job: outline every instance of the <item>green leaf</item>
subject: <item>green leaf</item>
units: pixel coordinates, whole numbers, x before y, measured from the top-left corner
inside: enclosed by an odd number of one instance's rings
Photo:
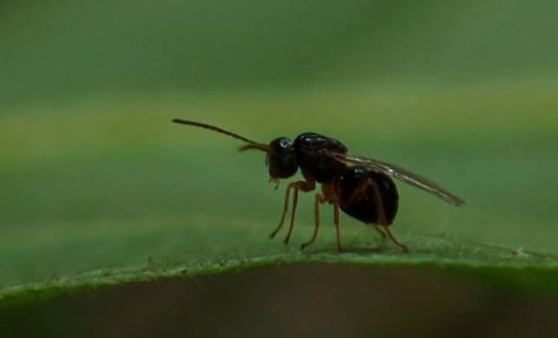
[[[419,104],[394,101],[386,94],[369,95],[366,89],[349,93],[323,91],[306,95],[280,94],[256,102],[223,96],[218,100],[197,100],[193,105],[188,97],[180,97],[155,105],[142,105],[141,99],[85,105],[41,107],[30,120],[26,115],[4,118],[1,128],[2,189],[0,255],[1,302],[23,301],[47,295],[134,281],[209,273],[273,264],[320,262],[384,265],[418,265],[497,276],[507,285],[530,276],[536,277],[525,285],[555,292],[557,268],[554,211],[557,183],[554,159],[557,101],[550,101],[534,115],[505,119],[504,113],[487,115],[481,106],[464,102],[478,102],[507,111],[520,111],[531,105],[532,93],[550,89],[546,87],[526,88],[520,87],[486,98],[484,91],[465,90],[457,97],[450,91],[425,94]],[[342,139],[353,152],[395,162],[433,179],[468,200],[464,208],[456,208],[400,183],[401,209],[392,231],[411,248],[410,254],[402,253],[389,242],[382,242],[374,230],[346,216],[342,217],[342,241],[346,252],[336,253],[330,206],[323,206],[321,232],[317,243],[302,253],[298,246],[309,238],[312,228],[312,194],[301,194],[299,215],[291,245],[285,248],[280,237],[272,241],[268,237],[278,221],[285,185],[277,193],[269,184],[261,153],[236,153],[238,142],[213,133],[171,124],[170,119],[176,116],[212,122],[263,142],[280,135],[294,136],[307,128]],[[259,114],[269,110],[272,102],[282,102],[280,119]],[[397,121],[380,114],[365,114],[388,109],[400,112]],[[452,106],[467,107],[460,116],[444,114]],[[228,112],[244,110],[241,120]],[[306,115],[299,115],[296,107],[306,107]],[[41,110],[59,112],[42,117]],[[347,112],[339,119],[341,105]],[[498,133],[491,126],[500,122]],[[476,124],[481,117],[486,124]],[[211,110],[211,118],[203,118]],[[422,122],[437,120],[436,124]]]
[[[0,5],[0,303],[5,304],[134,281],[217,272],[263,265],[314,262],[401,266],[418,265],[491,280],[500,285],[556,293],[558,239],[558,168],[557,155],[558,106],[556,1],[534,4],[519,0],[470,2],[350,1],[317,0],[296,2],[274,1],[213,2],[203,1],[94,1],[82,3],[63,0],[52,2],[15,2]],[[323,206],[321,232],[316,244],[302,253],[297,247],[309,238],[313,222],[313,194],[302,194],[292,246],[267,238],[278,222],[285,185],[276,193],[269,184],[262,154],[235,152],[240,143],[222,136],[169,123],[175,116],[216,124],[265,143],[280,135],[293,136],[311,130],[341,139],[353,153],[397,163],[437,182],[468,201],[464,208],[456,208],[400,183],[400,211],[392,230],[412,251],[403,254],[369,228],[346,216],[342,218],[343,253],[336,253],[330,207]]]

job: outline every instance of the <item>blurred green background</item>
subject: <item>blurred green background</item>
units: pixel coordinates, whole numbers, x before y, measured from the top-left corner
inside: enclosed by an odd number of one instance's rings
[[[418,235],[445,235],[492,244],[558,254],[557,202],[558,180],[558,43],[557,2],[516,0],[456,1],[317,1],[151,1],[103,0],[86,2],[25,0],[0,2],[0,286],[6,287],[102,269],[118,269],[154,263],[164,265],[206,257],[237,257],[284,252],[281,242],[266,239],[279,218],[284,190],[272,191],[261,154],[236,154],[236,140],[171,124],[169,119],[179,117],[216,124],[263,142],[282,135],[292,137],[309,130],[341,139],[352,152],[397,163],[438,182],[469,202],[464,209],[456,209],[412,188],[400,185],[401,209],[393,229],[404,242]],[[343,216],[344,240],[348,247],[376,243],[376,233]],[[298,227],[293,239],[293,250],[310,235],[312,195],[301,198]],[[335,247],[328,207],[324,224],[317,248]]]

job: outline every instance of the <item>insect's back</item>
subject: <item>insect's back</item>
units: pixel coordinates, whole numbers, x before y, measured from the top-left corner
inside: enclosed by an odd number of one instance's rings
[[[319,134],[307,132],[300,135],[295,139],[294,143],[298,164],[305,176],[310,176],[315,178],[318,183],[329,183],[336,177],[342,174],[346,165],[320,152],[326,150],[330,152],[341,153],[345,154],[347,150],[346,146],[339,141]]]
[[[388,176],[384,174],[375,172],[364,167],[358,166],[346,167],[345,171],[341,176],[338,182],[337,192],[340,200],[340,208],[349,215],[365,223],[372,224],[379,224],[379,214],[376,203],[377,199],[372,185],[368,184],[365,189],[364,193],[360,199],[354,199],[353,196],[356,190],[364,184],[371,181],[375,182],[379,190],[386,220],[388,225],[392,223],[396,215],[398,208],[398,200],[399,198],[396,186],[392,179]]]

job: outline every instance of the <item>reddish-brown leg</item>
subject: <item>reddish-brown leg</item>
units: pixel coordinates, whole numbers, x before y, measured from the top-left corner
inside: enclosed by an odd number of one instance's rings
[[[293,204],[291,216],[291,221],[287,235],[284,240],[284,244],[288,244],[290,240],[290,237],[294,228],[294,225],[296,217],[296,212],[298,200],[298,194],[299,190],[305,192],[309,192],[315,190],[315,181],[299,181],[294,183],[294,187]]]
[[[366,181],[361,184],[352,194],[351,198],[350,198],[348,203],[349,205],[365,197],[366,192],[370,184],[376,184],[372,181]],[[384,238],[388,237],[387,236],[381,229],[378,225],[374,224],[374,227],[377,232]],[[383,205],[380,201],[380,204],[377,203],[376,207],[379,211],[380,208],[382,210],[377,212],[383,212],[383,208],[382,207]],[[385,219],[385,215],[381,215],[383,216],[379,216],[379,218]],[[378,193],[375,194],[378,195]]]
[[[408,247],[403,244],[396,239],[391,232],[389,228],[389,226],[385,225],[383,227],[387,234],[388,238],[389,238],[400,248],[405,252],[409,252]]]
[[[294,182],[289,184],[286,190],[285,200],[284,201],[284,206],[281,218],[279,223],[275,230],[271,233],[270,238],[274,238],[283,226],[285,219],[286,215],[288,211],[290,196],[290,192],[292,188],[294,188],[297,182]]]
[[[315,201],[314,215],[315,217],[315,225],[313,234],[311,238],[308,242],[303,243],[301,246],[301,250],[305,249],[306,247],[314,242],[317,237],[318,232],[320,225],[320,216],[319,212],[320,208],[320,204],[324,204],[326,200],[324,198],[321,194],[316,194]]]
[[[378,215],[378,225],[382,227],[386,234],[389,239],[400,248],[407,253],[409,251],[407,247],[396,239],[389,229],[390,224],[387,220],[385,215],[385,211],[382,200],[382,197],[376,182],[369,180],[368,185],[372,187],[375,195],[376,206]]]
[[[385,239],[387,236],[384,231],[383,231],[379,225],[375,224],[374,223],[374,228],[382,237],[383,238]]]
[[[337,201],[335,201],[333,202],[334,206],[334,222],[336,227],[337,247],[339,252],[341,252],[342,251],[340,233],[339,214],[339,205]]]

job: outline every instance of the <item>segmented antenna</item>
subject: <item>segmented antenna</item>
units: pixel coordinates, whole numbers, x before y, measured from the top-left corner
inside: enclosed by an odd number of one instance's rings
[[[241,150],[253,149],[257,149],[265,151],[269,151],[269,145],[261,144],[257,142],[253,141],[235,133],[226,130],[219,127],[199,122],[192,121],[188,120],[178,119],[173,119],[172,122],[179,124],[188,125],[202,128],[214,131],[234,138],[245,142],[251,144],[241,148]]]

